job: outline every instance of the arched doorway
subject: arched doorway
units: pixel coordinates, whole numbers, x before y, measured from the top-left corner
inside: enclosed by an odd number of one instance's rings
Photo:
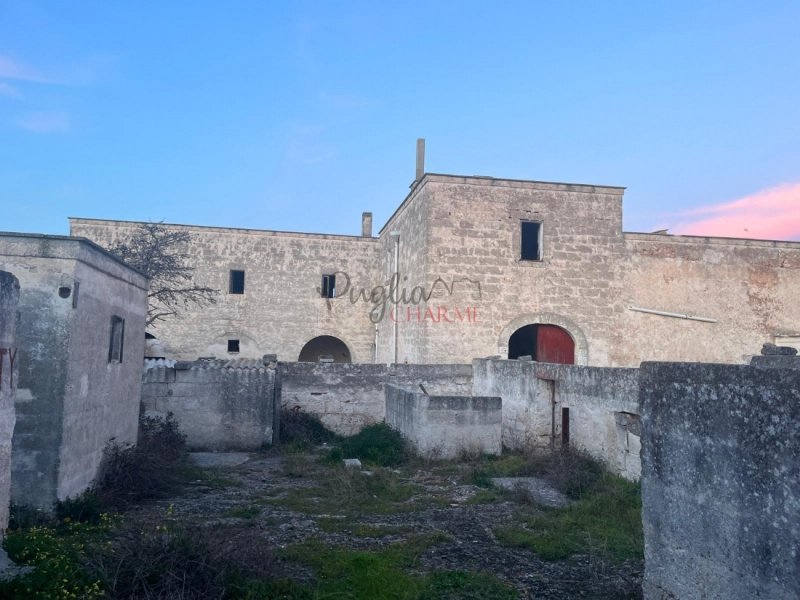
[[[346,344],[341,340],[333,336],[324,335],[313,338],[305,344],[300,353],[298,360],[300,362],[318,362],[351,363],[351,354]]]
[[[563,364],[575,364],[575,342],[569,333],[559,326],[547,324],[529,324],[519,328],[510,336],[508,344],[508,359],[516,359],[522,356],[531,356],[534,361]]]

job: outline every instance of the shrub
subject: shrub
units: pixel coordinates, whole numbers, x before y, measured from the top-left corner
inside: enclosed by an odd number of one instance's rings
[[[165,497],[181,483],[181,469],[186,461],[185,437],[180,432],[176,421],[170,412],[166,419],[151,417],[141,417],[138,444],[132,447],[126,447],[113,442],[106,448],[102,465],[93,491],[102,505],[121,509],[132,503],[146,499]]]
[[[63,523],[76,522],[99,523],[103,512],[103,506],[100,499],[94,491],[88,490],[78,497],[72,498],[57,502],[55,506],[55,516],[58,521]]]
[[[324,443],[335,443],[340,437],[324,426],[318,417],[302,411],[299,406],[284,408],[281,413],[279,432],[279,439],[282,444],[288,444],[305,449]]]
[[[343,439],[329,455],[331,460],[340,460],[346,458],[357,458],[381,466],[395,466],[403,463],[408,458],[408,452],[406,444],[400,433],[392,429],[384,422],[366,427],[356,435]]]

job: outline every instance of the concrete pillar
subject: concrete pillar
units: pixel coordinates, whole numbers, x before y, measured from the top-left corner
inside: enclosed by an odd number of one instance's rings
[[[11,451],[12,437],[15,424],[15,393],[18,375],[17,349],[15,343],[17,308],[19,297],[19,283],[16,277],[6,271],[0,271],[0,531],[8,526],[11,476]]]
[[[362,237],[372,237],[372,212],[362,212]]]

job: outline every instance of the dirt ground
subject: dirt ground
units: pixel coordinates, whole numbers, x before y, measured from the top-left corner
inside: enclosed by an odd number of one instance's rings
[[[419,465],[380,472],[349,470],[319,462],[319,454],[285,454],[276,450],[248,455],[217,456],[219,465],[206,471],[212,475],[189,483],[178,496],[138,507],[130,517],[155,522],[171,519],[185,527],[214,528],[217,538],[229,541],[232,546],[256,548],[276,576],[290,578],[301,583],[313,583],[315,575],[311,568],[282,556],[288,547],[315,539],[326,546],[375,551],[406,541],[411,535],[436,534],[438,541],[422,552],[413,565],[413,572],[458,571],[489,573],[512,586],[521,598],[641,598],[642,562],[638,561],[614,562],[596,553],[575,554],[563,560],[545,561],[529,550],[504,546],[495,537],[496,528],[512,524],[524,498],[512,493],[496,493],[465,482],[463,469],[456,465]],[[374,495],[369,492],[377,477],[382,480]]]

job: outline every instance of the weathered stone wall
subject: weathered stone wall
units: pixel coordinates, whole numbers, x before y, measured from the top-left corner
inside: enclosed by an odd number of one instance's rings
[[[800,243],[645,234],[625,234],[626,266],[624,273],[624,312],[617,324],[622,335],[611,356],[612,364],[635,365],[640,361],[656,360],[663,361],[746,363],[753,350],[783,334],[798,334],[800,326]],[[629,309],[632,306],[713,319],[714,323],[648,314]]]
[[[13,272],[20,280],[19,323],[17,333],[19,379],[16,400],[17,423],[14,431],[12,457],[12,499],[17,503],[49,508],[55,500],[80,494],[94,479],[106,445],[111,438],[120,443],[135,443],[137,434],[141,365],[144,350],[144,326],[147,302],[147,280],[91,243],[73,238],[19,234],[0,234],[0,268]],[[125,320],[121,361],[110,359],[110,341],[113,316]]]
[[[643,432],[642,463],[643,520],[645,540],[645,597],[653,599],[672,598],[780,599],[800,597],[800,563],[797,556],[800,531],[800,369],[765,368],[703,364],[644,363],[641,369],[640,397]]]
[[[426,270],[429,284],[438,277],[448,282],[463,280],[451,297],[446,291],[428,302],[437,306],[475,306],[478,311],[477,322],[457,324],[427,321],[426,362],[466,362],[476,357],[499,355],[504,359],[508,354],[508,337],[522,325],[545,322],[563,326],[575,339],[588,339],[588,347],[577,353],[577,363],[608,365],[610,350],[616,341],[615,319],[620,310],[620,269],[624,260],[621,202],[623,188],[433,175],[428,174],[424,181],[430,198]],[[520,260],[520,231],[522,221],[542,222],[542,261]],[[480,284],[479,295],[473,282]]]
[[[428,395],[418,390],[408,389],[388,383],[385,387],[386,409],[386,421],[389,426],[398,431],[408,440],[415,452],[424,457],[434,459],[454,459],[466,453],[501,455],[502,402],[500,398],[492,397]]]
[[[639,450],[640,446],[640,434],[638,400],[638,369],[589,367],[540,363],[530,361],[475,359],[474,363],[473,395],[501,396],[503,404],[503,445],[513,449],[560,446],[562,439],[563,409],[568,409],[569,445],[582,450],[604,463],[611,471],[636,480],[640,472]]]
[[[364,427],[384,420],[386,404],[384,390],[384,384],[393,384],[418,390],[420,383],[430,395],[470,395],[472,388],[472,369],[470,365],[407,365],[304,363],[280,363],[282,405],[284,409],[298,407],[305,412],[317,415],[328,428],[342,435],[352,435]]]
[[[169,413],[173,414],[182,432],[187,435],[188,448],[198,450],[255,450],[278,441],[280,403],[280,388],[275,364],[255,359],[240,359],[232,361],[201,361],[189,363],[178,363],[173,367],[158,367],[145,370],[142,386],[142,402],[147,415],[165,418]]]
[[[8,528],[11,479],[11,463],[12,437],[16,419],[14,405],[16,388],[18,380],[18,369],[16,337],[17,308],[19,297],[19,281],[10,273],[0,270],[0,532]]]
[[[349,276],[350,289],[373,289],[378,253],[378,242],[375,238],[174,225],[166,226],[190,232],[191,241],[186,250],[192,261],[194,282],[220,290],[216,304],[200,309],[191,306],[181,318],[157,323],[148,330],[163,343],[164,351],[169,358],[192,360],[205,356],[220,358],[259,358],[265,354],[277,354],[279,361],[296,361],[304,345],[314,337],[325,335],[337,337],[347,345],[353,362],[373,362],[375,331],[369,317],[370,304],[363,302],[351,303],[348,295],[331,301],[322,297],[319,290],[323,274],[345,271]],[[131,234],[138,223],[84,219],[70,219],[71,234],[87,237],[106,247]],[[228,294],[230,270],[245,270],[244,294]],[[236,354],[229,353],[227,342],[232,339],[240,340],[240,351]],[[346,289],[346,277],[337,275],[337,294]]]

